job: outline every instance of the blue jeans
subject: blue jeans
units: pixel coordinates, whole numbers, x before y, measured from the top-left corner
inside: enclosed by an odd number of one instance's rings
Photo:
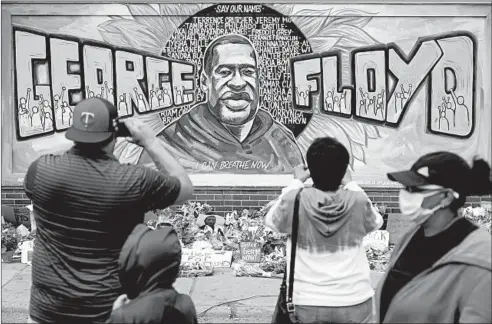
[[[295,305],[295,316],[300,323],[318,323],[322,324],[329,323],[374,323],[373,308],[373,297],[363,303],[351,306],[334,307],[320,306],[311,306]]]

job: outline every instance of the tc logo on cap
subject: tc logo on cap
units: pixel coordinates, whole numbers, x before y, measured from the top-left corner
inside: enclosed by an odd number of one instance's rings
[[[81,117],[80,119],[85,128],[87,128],[94,123],[95,116],[93,113],[89,112],[83,112],[81,113]]]

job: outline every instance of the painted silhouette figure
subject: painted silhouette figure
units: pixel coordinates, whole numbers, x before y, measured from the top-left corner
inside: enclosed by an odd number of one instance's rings
[[[299,88],[297,87],[295,87],[295,91],[296,99],[297,104],[300,105],[300,100],[301,96],[300,95]]]
[[[407,101],[410,97],[412,93],[412,84],[409,84],[409,90],[407,91],[404,90],[404,87],[402,83],[401,86],[401,90],[402,98],[406,101],[402,104],[402,108],[404,104],[406,104]]]
[[[64,101],[62,104],[62,112],[63,124],[67,123],[66,124],[67,126],[71,126],[70,117],[70,115],[71,107],[69,106],[67,101]]]
[[[449,121],[447,118],[447,108],[444,106],[438,106],[439,115],[438,118],[436,118],[435,122],[438,122],[438,128],[441,129],[441,124],[444,120],[446,123],[447,130],[449,130]]]
[[[143,96],[144,95],[138,94],[137,87],[133,88],[135,95],[135,101],[137,102],[137,106],[140,112],[141,111],[147,111],[147,110]]]
[[[369,102],[370,104],[370,99],[368,94],[363,92],[363,90],[361,86],[359,89],[363,102],[364,102],[363,107],[365,111],[365,115],[367,115],[368,107]],[[360,115],[360,110],[362,109],[359,109],[359,113]]]
[[[22,127],[30,127],[31,125],[31,117],[26,105],[26,100],[25,98],[21,98],[20,101],[21,103],[19,107],[19,125]]]
[[[159,107],[159,101],[155,90],[154,89],[154,85],[152,85],[152,90],[150,92],[150,107],[151,109],[155,109],[155,108]]]
[[[366,115],[367,115],[367,111],[366,102],[363,100],[360,101],[359,111],[359,115],[362,116],[362,109],[364,109]]]
[[[164,102],[164,106],[171,106],[173,102],[172,99],[172,97],[167,88],[165,88],[164,90],[163,88],[162,94],[163,92],[163,100],[166,95],[167,99],[168,100],[164,100],[162,101]],[[166,101],[169,103],[167,104],[165,104]]]
[[[307,105],[306,101],[306,97],[305,92],[302,92],[301,91],[300,96],[302,100],[303,105]]]
[[[142,111],[146,111],[148,110],[144,98],[142,94],[139,94],[138,97],[138,105],[140,110]]]
[[[50,129],[52,128],[53,124],[53,120],[51,116],[50,112],[45,112],[44,119],[44,126],[43,130]]]
[[[190,100],[189,96],[190,95],[189,93],[185,94],[185,88],[186,87],[182,86],[182,92],[184,95],[185,97],[186,95],[186,103],[192,101],[192,97]]]
[[[447,99],[444,95],[442,98],[443,101],[442,106],[444,109],[451,110],[453,114],[453,127],[456,127],[456,106],[452,106],[454,105],[450,102],[450,98],[448,95]]]
[[[36,106],[35,105],[32,109],[31,126],[34,129],[43,129],[43,125],[41,117],[39,112],[39,108]]]
[[[466,120],[468,127],[470,124],[470,113],[468,107],[465,105],[463,96],[456,96],[456,95],[453,89],[451,89],[451,94],[454,104],[455,111],[455,115],[458,114],[458,120]]]
[[[310,85],[308,85],[308,89],[306,90],[305,91],[305,97],[306,99],[305,104],[308,105],[309,105],[310,94],[312,86]]]
[[[326,109],[330,111],[332,111],[334,110],[333,93],[332,91],[328,91],[327,94],[325,101],[326,105]]]
[[[176,101],[174,101],[176,105],[180,105],[182,103],[181,99],[180,92],[178,92],[177,86],[174,86],[174,93],[175,97],[174,100]]]
[[[403,103],[403,99],[401,94],[398,92],[396,92],[395,95],[395,113],[402,110]]]
[[[367,110],[372,111],[375,115],[376,113],[375,106],[376,96],[373,96],[373,98],[369,99],[369,105],[367,106]]]
[[[336,97],[335,95],[334,100],[334,109],[335,111],[338,110],[338,112],[341,112],[340,104],[340,100],[337,95]]]
[[[124,94],[122,95],[120,95],[120,100],[118,104],[118,107],[119,111],[123,111],[127,114],[129,113],[128,110],[128,106],[126,102],[126,95]]]
[[[340,104],[340,112],[344,112],[345,113],[347,112],[347,108],[346,99],[347,94],[345,90],[343,90],[341,95]]]

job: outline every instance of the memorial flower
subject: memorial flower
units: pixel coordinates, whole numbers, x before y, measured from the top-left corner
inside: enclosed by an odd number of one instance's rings
[[[165,4],[154,6],[147,4],[126,4],[131,16],[110,16],[109,20],[99,25],[98,29],[105,42],[115,45],[143,50],[158,55],[165,53],[166,44],[171,36],[188,17],[211,5],[209,4]],[[350,71],[348,58],[350,50],[362,46],[374,45],[379,43],[362,28],[372,19],[371,14],[360,10],[350,9],[334,10],[330,9],[318,10],[303,9],[297,11],[295,5],[272,4],[268,6],[291,19],[302,32],[311,46],[313,52],[322,52],[330,50],[339,50],[344,60],[342,69],[344,81],[348,78]],[[365,149],[368,145],[369,139],[377,139],[381,137],[377,126],[371,125],[366,125],[350,119],[339,118],[315,112],[313,116],[297,141],[302,150],[306,151],[314,138],[325,136],[333,136],[346,146],[350,153],[350,165],[353,170],[355,160],[366,163]],[[149,122],[155,123],[155,120],[149,117]]]
[[[490,205],[485,205],[482,207],[474,207],[468,206],[462,210],[463,216],[476,224],[484,228],[489,232],[491,232],[492,217],[492,213]]]

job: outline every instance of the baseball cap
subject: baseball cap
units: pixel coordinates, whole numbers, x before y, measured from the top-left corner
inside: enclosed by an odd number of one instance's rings
[[[112,121],[118,117],[117,109],[113,104],[106,100],[101,98],[89,98],[81,101],[75,106],[73,116],[73,124],[67,131],[65,134],[66,138],[73,141],[83,143],[99,143],[108,139],[114,134],[115,130]]]
[[[466,190],[470,180],[471,174],[471,168],[465,160],[459,156],[453,153],[441,151],[428,154],[423,156],[417,160],[409,170],[390,173],[386,174],[390,180],[398,182],[406,187],[415,187],[427,185],[438,185],[443,187],[452,189],[458,192],[462,192]]]

